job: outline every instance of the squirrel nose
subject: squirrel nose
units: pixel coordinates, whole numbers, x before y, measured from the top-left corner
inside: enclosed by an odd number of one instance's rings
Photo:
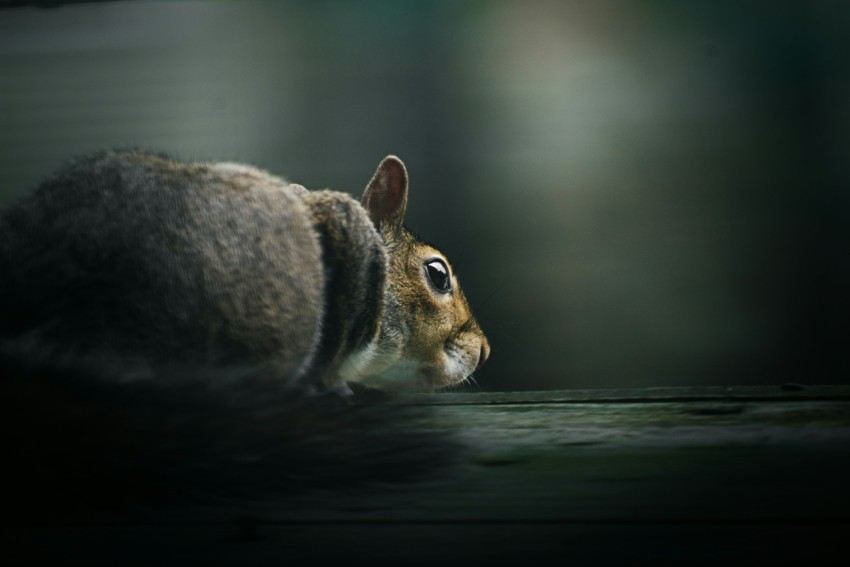
[[[474,371],[477,371],[481,368],[488,358],[490,353],[490,348],[488,343],[485,338],[481,343],[479,357],[477,365]]]

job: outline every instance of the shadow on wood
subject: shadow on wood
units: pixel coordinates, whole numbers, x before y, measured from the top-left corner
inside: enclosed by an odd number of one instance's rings
[[[850,531],[850,387],[755,387],[414,395],[351,403],[218,405],[201,420],[181,425],[180,415],[194,415],[183,404],[121,402],[72,427],[79,392],[49,397],[37,389],[11,402],[19,410],[5,421],[19,484],[7,496],[17,503],[15,529],[5,531],[32,557],[89,564],[261,564],[291,560],[426,564],[455,560],[551,564],[829,564]],[[115,418],[123,429],[104,430],[102,418]],[[29,491],[22,488],[26,480],[37,481]],[[95,451],[89,443],[105,443]]]

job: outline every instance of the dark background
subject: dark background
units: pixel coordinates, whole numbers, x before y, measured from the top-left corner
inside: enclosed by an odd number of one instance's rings
[[[484,390],[795,382],[850,383],[848,344],[848,222],[850,218],[850,25],[841,2],[440,1],[378,1],[203,2],[0,3],[0,143],[0,202],[8,203],[73,155],[109,147],[139,146],[190,159],[247,161],[312,188],[328,187],[359,194],[381,157],[392,152],[404,158],[412,178],[408,225],[450,255],[493,346],[491,360],[476,378]]]

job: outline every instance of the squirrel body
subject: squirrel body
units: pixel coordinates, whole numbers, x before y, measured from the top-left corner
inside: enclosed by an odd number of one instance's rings
[[[188,163],[141,151],[106,151],[74,161],[0,215],[0,354],[7,356],[43,356],[47,353],[81,361],[111,360],[144,376],[156,375],[163,367],[220,368],[232,365],[251,369],[299,390],[345,390],[348,381],[391,390],[431,390],[464,382],[488,358],[489,343],[475,320],[447,258],[436,249],[420,241],[403,226],[408,190],[407,172],[400,159],[388,155],[380,164],[359,202],[345,193],[326,190],[311,191],[254,167],[233,163]]]

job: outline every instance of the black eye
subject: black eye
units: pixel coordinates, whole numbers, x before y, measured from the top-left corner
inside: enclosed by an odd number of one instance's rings
[[[448,293],[451,289],[451,281],[448,268],[442,260],[438,259],[434,259],[426,262],[425,265],[426,271],[429,279],[436,290],[441,293]]]

